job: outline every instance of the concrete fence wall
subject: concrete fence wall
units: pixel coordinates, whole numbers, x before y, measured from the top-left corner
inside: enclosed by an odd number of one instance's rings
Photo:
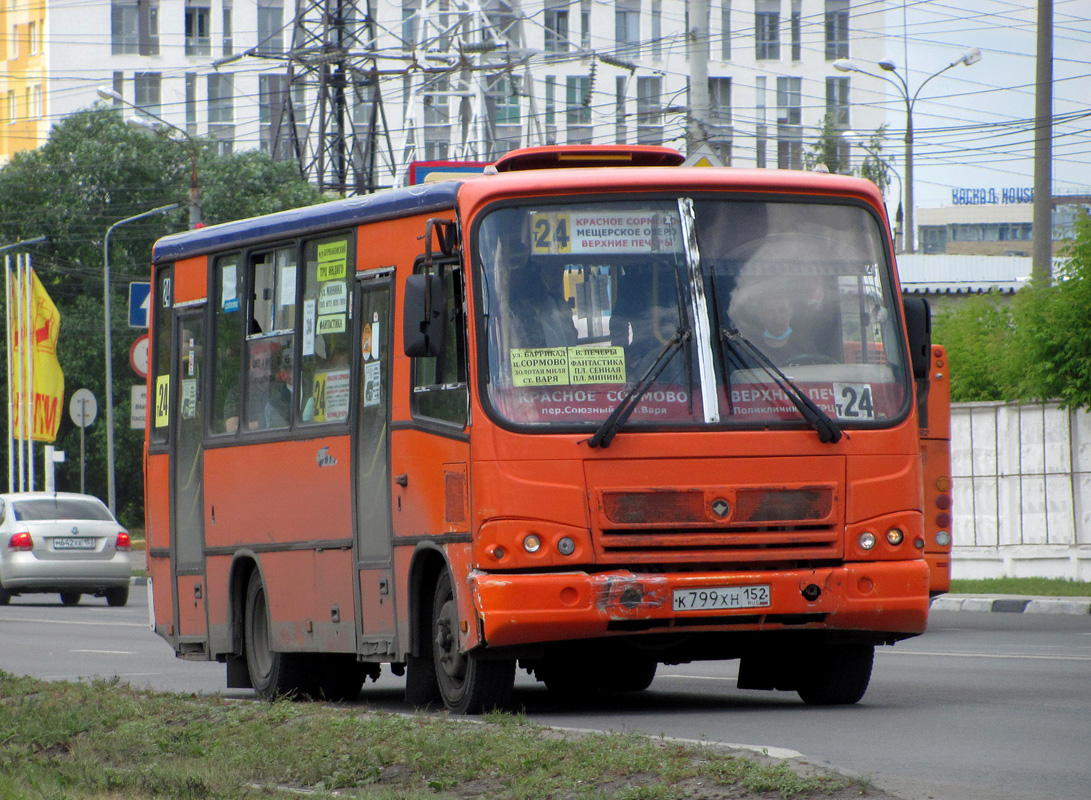
[[[1061,409],[1056,404],[960,403],[952,407],[953,556],[952,573],[954,578],[1021,577],[1065,578],[1091,581],[1091,413]]]

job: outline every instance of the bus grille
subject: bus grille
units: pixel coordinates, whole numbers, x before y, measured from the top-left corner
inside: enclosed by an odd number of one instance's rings
[[[827,526],[753,526],[728,530],[692,529],[661,529],[639,528],[601,530],[598,542],[599,555],[610,562],[637,563],[653,560],[660,562],[706,561],[733,562],[801,562],[838,559],[842,556],[838,531]]]

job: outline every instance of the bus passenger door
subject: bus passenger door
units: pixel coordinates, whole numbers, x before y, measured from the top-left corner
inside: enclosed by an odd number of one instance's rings
[[[171,562],[174,568],[176,629],[179,635],[179,654],[183,655],[188,651],[203,654],[207,633],[204,569],[202,410],[200,384],[204,346],[204,314],[202,309],[176,315],[176,328],[178,361],[175,366],[177,392],[174,401],[175,424],[171,465]]]
[[[392,270],[366,273],[356,284],[354,315],[360,356],[357,378],[357,413],[354,431],[353,458],[356,569],[358,574],[359,651],[361,655],[395,654],[395,618],[391,536],[392,517],[390,483],[390,418],[392,347],[391,312],[392,292],[391,288]]]

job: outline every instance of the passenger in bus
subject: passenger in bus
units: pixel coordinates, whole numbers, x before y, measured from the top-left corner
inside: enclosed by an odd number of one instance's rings
[[[554,348],[575,346],[578,335],[571,308],[564,294],[564,268],[560,265],[544,265],[526,263],[512,270],[509,282],[511,315],[510,322],[512,348]]]
[[[611,345],[625,348],[627,375],[630,381],[638,380],[654,362],[680,327],[680,315],[675,265],[669,264],[627,266],[618,281],[617,296],[610,318]],[[684,358],[675,357],[661,376],[660,382],[680,383],[684,376]]]
[[[796,310],[794,299],[784,281],[767,279],[756,283],[745,284],[733,294],[730,307],[732,319],[737,321],[741,333],[771,361],[778,366],[785,366],[810,349],[811,345],[793,327]]]

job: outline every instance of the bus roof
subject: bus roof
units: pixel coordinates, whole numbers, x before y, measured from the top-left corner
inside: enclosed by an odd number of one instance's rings
[[[385,218],[440,210],[453,207],[460,183],[457,179],[357,196],[165,236],[156,242],[153,249],[153,262],[170,261],[219,250],[236,248],[269,238],[288,237]]]

